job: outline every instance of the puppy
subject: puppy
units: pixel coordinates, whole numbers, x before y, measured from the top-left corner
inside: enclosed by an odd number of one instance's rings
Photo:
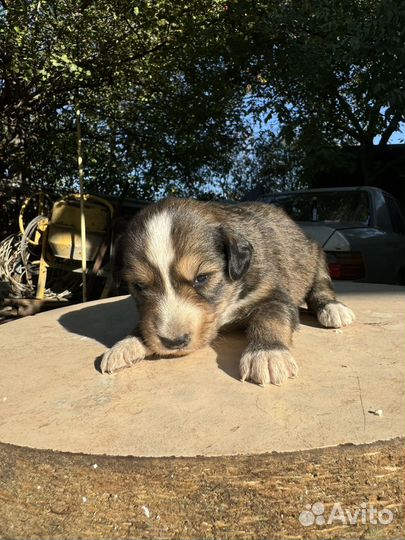
[[[349,308],[337,301],[322,249],[305,235],[282,209],[263,203],[248,203],[225,205],[188,200],[168,199],[143,209],[130,223],[120,245],[121,272],[137,305],[139,316],[139,324],[134,334],[119,342],[104,354],[101,364],[101,371],[110,373],[124,367],[129,367],[150,355],[171,356],[185,355],[210,343],[222,327],[237,324],[246,328],[248,343],[240,360],[241,381],[250,380],[261,385],[272,383],[278,385],[297,374],[298,367],[290,351],[293,333],[299,326],[298,308],[304,303],[315,312],[322,326],[336,328],[350,324],[356,318]]]

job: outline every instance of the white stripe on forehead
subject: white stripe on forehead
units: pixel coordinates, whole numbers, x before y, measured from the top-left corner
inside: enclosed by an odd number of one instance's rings
[[[145,235],[146,241],[145,250],[145,254],[148,260],[160,273],[164,286],[164,290],[156,300],[157,304],[157,333],[172,339],[189,332],[201,314],[198,308],[190,302],[186,301],[174,291],[170,278],[170,268],[175,258],[175,252],[171,234],[173,222],[173,216],[168,210],[163,210],[162,212],[154,215],[145,223]]]
[[[146,235],[146,247],[145,254],[150,263],[154,265],[159,270],[166,285],[170,285],[169,274],[169,270],[174,258],[174,250],[171,237],[172,217],[166,209],[160,213],[153,215],[146,223],[145,231]]]

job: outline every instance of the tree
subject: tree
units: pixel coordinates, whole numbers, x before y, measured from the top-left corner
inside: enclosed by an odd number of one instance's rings
[[[76,178],[73,101],[79,96],[81,102],[87,190],[119,194],[125,185],[133,196],[152,198],[167,193],[241,196],[245,188],[271,176],[268,185],[282,185],[281,176],[293,172],[288,185],[296,181],[296,172],[304,156],[318,158],[320,153],[337,146],[357,144],[361,147],[364,177],[371,184],[375,173],[370,155],[378,135],[380,147],[388,144],[391,135],[405,119],[404,65],[405,5],[399,0],[322,0],[315,4],[307,0],[232,0],[194,0],[186,3],[173,0],[111,0],[101,3],[90,0],[0,0],[0,114],[2,119],[0,150],[0,182],[28,183],[57,191],[75,189]],[[247,112],[265,121],[275,115],[279,125],[275,136],[269,132],[258,138],[255,147],[245,141],[253,128],[243,119]]]
[[[387,145],[391,136],[405,120],[405,48],[405,4],[400,0],[323,0],[315,4],[307,0],[263,1],[256,2],[253,9],[247,9],[247,2],[239,2],[234,6],[232,17],[249,37],[250,57],[245,69],[246,81],[252,87],[251,112],[259,117],[276,115],[280,125],[280,136],[288,142],[298,142],[307,154],[316,153],[321,147],[358,144],[362,148],[363,178],[372,184],[375,171],[370,168],[370,156],[377,137],[379,146]]]
[[[194,0],[185,4],[174,0],[110,0],[101,4],[90,0],[44,0],[31,2],[17,1],[0,3],[2,50],[0,60],[0,113],[2,117],[0,153],[1,177],[21,183],[32,183],[52,189],[73,189],[76,179],[73,102],[76,96],[81,99],[83,114],[83,136],[86,158],[87,188],[110,193],[119,192],[124,184],[129,184],[134,194],[150,198],[160,191],[183,189],[191,191],[203,180],[203,169],[214,167],[220,172],[229,167],[230,151],[238,141],[240,122],[233,89],[237,74],[231,57],[224,58],[222,35],[225,22],[223,1]]]

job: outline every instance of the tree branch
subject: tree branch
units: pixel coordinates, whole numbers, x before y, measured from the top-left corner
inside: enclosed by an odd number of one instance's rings
[[[388,142],[392,134],[397,130],[399,122],[401,121],[402,117],[399,113],[396,113],[391,119],[387,127],[383,133],[382,134],[379,144],[379,146],[385,146]]]
[[[368,125],[366,129],[366,132],[368,136],[372,136],[374,132],[377,125],[380,114],[381,106],[377,101],[373,107],[369,107],[367,117],[368,115]]]
[[[342,108],[344,113],[350,121],[354,129],[354,131],[357,135],[356,139],[361,143],[368,142],[366,135],[362,127],[347,101],[343,97],[337,89],[336,96],[338,102]]]

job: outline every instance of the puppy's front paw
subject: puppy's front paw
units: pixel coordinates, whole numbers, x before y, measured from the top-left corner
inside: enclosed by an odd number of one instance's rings
[[[295,360],[288,349],[271,349],[267,350],[248,351],[243,354],[241,358],[240,365],[241,381],[248,379],[261,385],[272,383],[276,385],[282,384],[285,380],[296,376],[298,372],[298,367]]]
[[[135,363],[144,359],[146,354],[146,350],[140,339],[133,337],[129,337],[117,343],[110,349],[104,353],[100,366],[102,373],[111,373],[125,367],[130,367]]]
[[[351,324],[355,319],[355,315],[352,310],[343,304],[339,302],[332,302],[325,305],[317,314],[319,322],[325,327],[330,328],[339,328]]]

